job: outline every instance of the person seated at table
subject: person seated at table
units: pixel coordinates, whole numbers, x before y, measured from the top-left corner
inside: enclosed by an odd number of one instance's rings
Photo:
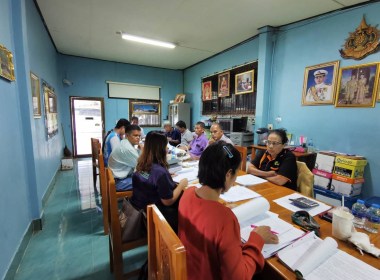
[[[176,127],[181,133],[181,146],[184,147],[188,146],[193,139],[193,136],[191,132],[187,129],[186,124],[184,121],[181,120],[176,123]]]
[[[138,117],[134,116],[131,119],[131,124],[136,125],[138,125],[140,127],[141,131],[141,140],[145,139],[146,136],[142,127],[139,125],[139,121]]]
[[[121,118],[117,123],[114,129],[109,131],[105,137],[103,142],[104,144],[102,148],[104,163],[105,167],[108,167],[108,160],[111,153],[120,143],[123,138],[125,133],[125,129],[130,123],[127,119]]]
[[[285,148],[286,144],[288,141],[287,135],[285,130],[277,129],[268,132],[267,149],[262,156],[256,156],[249,165],[248,172],[253,175],[261,177],[277,185],[286,187],[293,190],[297,191],[297,164],[295,155],[290,151]]]
[[[181,141],[181,132],[177,129],[172,127],[171,123],[169,121],[165,121],[163,124],[164,130],[165,130],[167,135],[167,139],[169,142],[169,144],[173,146],[177,146]]]
[[[218,123],[215,123],[210,127],[211,137],[208,143],[208,145],[209,145],[218,141],[225,141],[225,142],[233,145],[233,142],[227,137],[224,134],[222,125]]]
[[[150,131],[146,137],[144,148],[138,160],[135,173],[134,173],[132,178],[133,190],[133,195],[131,198],[131,203],[137,208],[146,210],[147,205],[156,204],[159,209],[173,229],[177,234],[178,228],[178,208],[179,198],[183,189],[189,184],[186,178],[181,180],[177,187],[173,181],[172,177],[168,170],[169,166],[166,159],[167,141],[165,133],[158,131]]]
[[[196,136],[187,147],[189,153],[195,156],[200,157],[202,153],[206,147],[208,143],[208,139],[204,133],[205,129],[205,124],[202,122],[197,122],[195,126],[195,132]],[[186,150],[186,148],[184,147],[180,147],[180,149]]]
[[[179,204],[179,224],[178,235],[186,250],[187,280],[211,279],[215,280],[222,279],[251,279],[255,273],[260,272],[264,266],[264,259],[261,253],[264,243],[278,243],[278,236],[270,232],[270,227],[262,226],[253,229],[247,242],[243,245],[241,240],[239,223],[235,215],[230,209],[219,202],[219,197],[222,192],[227,192],[235,182],[242,159],[240,153],[231,145],[222,140],[210,145],[203,153],[200,159],[198,173],[200,188],[190,187],[184,193]]]
[[[132,190],[132,175],[133,171],[137,164],[137,161],[141,152],[141,147],[139,143],[141,135],[141,130],[139,126],[135,125],[130,125],[126,127],[125,136],[126,138],[121,141],[120,145],[115,148],[110,155],[108,164],[113,174],[115,181],[116,191],[125,191]],[[138,146],[136,150],[134,146]]]

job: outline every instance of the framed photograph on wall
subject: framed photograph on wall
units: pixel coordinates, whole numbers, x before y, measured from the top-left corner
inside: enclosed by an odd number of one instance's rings
[[[202,100],[205,101],[212,100],[212,93],[211,95],[212,89],[212,83],[211,81],[207,81],[202,83]]]
[[[364,64],[341,68],[340,67],[338,82],[335,104],[335,107],[374,107],[376,99],[377,90],[379,73],[379,63],[367,63],[369,64]]]
[[[176,103],[184,103],[185,99],[185,94],[177,94],[174,101]]]
[[[377,87],[377,100],[375,101],[380,102],[380,78],[379,76]]]
[[[30,72],[31,85],[32,97],[33,108],[34,118],[41,118],[41,111],[40,94],[39,79],[37,75],[36,75],[32,72]]]
[[[43,95],[44,103],[45,123],[47,138],[48,139],[52,138],[54,135],[58,134],[58,130],[57,109],[57,98],[55,94],[54,88],[51,87],[47,82],[43,81],[42,82]]]
[[[240,73],[235,75],[235,94],[237,95],[241,94],[252,93],[254,90],[254,70],[251,70],[246,72]]]
[[[160,113],[160,104],[158,103],[151,103],[135,102],[131,102],[132,115],[159,115]]]
[[[0,43],[0,76],[5,78],[11,81],[15,81],[14,67],[13,60],[13,56],[11,52],[6,48],[2,45]]]
[[[305,69],[303,89],[302,96],[302,105],[333,105],[335,100],[336,85],[337,81],[339,66],[340,61],[333,61],[331,62],[325,63],[307,67]]]
[[[218,97],[228,97],[230,94],[230,72],[226,72],[221,74],[218,76]]]

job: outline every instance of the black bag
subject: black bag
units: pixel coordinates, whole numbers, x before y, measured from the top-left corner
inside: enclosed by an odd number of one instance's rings
[[[120,211],[119,218],[120,223],[121,227],[121,235],[123,243],[132,241],[140,238],[147,237],[147,217],[145,211],[141,209],[138,209],[132,205],[128,198],[124,198],[123,205]]]

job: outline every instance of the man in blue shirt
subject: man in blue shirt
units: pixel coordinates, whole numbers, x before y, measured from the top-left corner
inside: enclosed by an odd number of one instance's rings
[[[177,129],[172,127],[171,123],[169,121],[165,121],[163,124],[163,126],[166,132],[168,141],[169,141],[169,144],[173,146],[177,146],[181,141],[181,132]]]
[[[103,142],[103,153],[104,163],[105,167],[108,167],[108,163],[109,157],[111,153],[120,143],[125,133],[125,129],[130,123],[129,121],[123,118],[117,122],[117,123],[114,129],[109,132],[105,138]]]

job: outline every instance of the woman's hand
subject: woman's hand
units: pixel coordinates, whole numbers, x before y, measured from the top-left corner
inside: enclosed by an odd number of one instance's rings
[[[264,240],[266,244],[278,244],[279,242],[278,236],[277,235],[270,232],[270,227],[268,226],[260,226],[256,228],[251,232],[255,232],[261,236]]]
[[[183,185],[183,189],[187,187],[188,183],[188,179],[186,178],[185,178],[181,180],[179,184],[179,185]]]

